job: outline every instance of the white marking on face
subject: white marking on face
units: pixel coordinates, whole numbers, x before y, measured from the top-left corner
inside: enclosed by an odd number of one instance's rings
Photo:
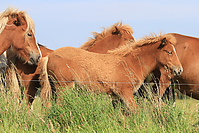
[[[41,57],[42,57],[42,54],[40,49],[37,43],[36,44],[37,48]]]
[[[179,62],[181,61],[179,59],[176,51],[174,46],[172,45],[174,51],[178,60],[179,60]],[[180,64],[182,64],[180,63]]]
[[[179,60],[181,67],[181,68],[183,72],[183,68],[181,63],[179,59],[176,51],[174,46],[172,45],[174,51],[178,60]]]

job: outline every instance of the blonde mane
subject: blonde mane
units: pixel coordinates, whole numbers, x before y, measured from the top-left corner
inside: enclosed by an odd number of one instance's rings
[[[125,45],[121,46],[120,47],[113,50],[109,50],[108,53],[111,54],[123,56],[127,55],[134,49],[138,47],[140,47],[148,44],[152,44],[157,42],[163,39],[163,38],[167,38],[165,39],[174,45],[176,44],[176,40],[174,36],[170,34],[166,34],[162,35],[162,31],[159,36],[154,33],[151,33],[151,36],[146,36],[132,43],[129,43]]]
[[[10,8],[11,7],[7,8],[4,12],[0,13],[0,34],[1,34],[5,27],[9,19],[10,18],[11,18],[16,15],[18,15],[24,18],[27,23],[27,26],[26,33],[30,30],[32,30],[33,34],[35,33],[35,26],[33,21],[28,14],[24,11],[18,11],[18,9]]]
[[[86,42],[81,46],[78,48],[86,50],[90,49],[94,44],[95,44],[105,38],[113,33],[116,29],[115,26],[116,28],[117,26],[118,30],[123,30],[127,32],[129,34],[133,34],[133,30],[132,27],[131,27],[128,25],[123,25],[122,21],[120,22],[118,22],[107,28],[108,29],[103,28],[103,31],[101,33],[93,32],[92,33],[94,37],[93,39],[92,37],[88,39],[90,40]]]

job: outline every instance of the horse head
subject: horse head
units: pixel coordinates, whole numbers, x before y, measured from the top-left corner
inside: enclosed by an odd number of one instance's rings
[[[90,38],[88,42],[84,43],[80,48],[91,52],[100,53],[107,53],[108,50],[112,50],[120,46],[125,45],[127,44],[125,43],[134,42],[135,40],[133,36],[132,37],[133,31],[132,27],[128,25],[124,25],[121,20],[121,22],[116,23],[109,27],[105,29],[104,27],[103,30],[101,33],[93,32],[94,38]]]
[[[34,24],[32,20],[25,12],[11,9],[12,8],[8,8],[7,10],[2,13],[1,12],[0,19],[0,29],[1,32],[0,37],[0,47],[1,45],[0,54],[1,54],[6,50],[10,48],[22,59],[26,62],[31,65],[34,65],[38,63],[40,58],[41,58],[41,52],[36,42],[36,40],[34,34]]]
[[[180,75],[183,71],[182,65],[181,64],[179,60],[173,43],[172,43],[165,38],[164,37],[161,41],[161,42],[158,48],[159,49],[159,53],[158,53],[159,55],[157,59],[157,60],[161,66],[165,68],[165,69],[169,71],[175,76],[176,76]]]
[[[132,37],[133,32],[131,28],[132,27],[127,26],[129,25],[124,25],[123,27],[119,26],[121,27],[115,26],[115,30],[112,31],[112,32],[113,35],[117,35],[122,37],[124,41],[134,42],[135,40],[133,36]]]

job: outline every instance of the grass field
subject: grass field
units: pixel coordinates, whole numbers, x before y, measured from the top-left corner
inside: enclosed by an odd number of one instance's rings
[[[77,89],[70,90],[66,90],[62,96],[62,103],[56,104],[51,100],[52,105],[51,109],[46,108],[42,105],[39,97],[36,98],[33,104],[33,110],[31,110],[24,104],[19,105],[16,99],[13,95],[8,92],[6,94],[2,94],[0,98],[0,132],[21,132],[19,133],[28,132],[46,132],[52,132],[56,133],[63,132],[105,132],[110,133],[125,132],[125,133],[140,132],[198,132],[198,118],[199,116],[198,111],[199,105],[199,101],[190,98],[181,100],[177,99],[175,108],[170,104],[164,104],[152,103],[147,100],[141,100],[135,113],[129,112],[124,106],[120,105],[114,109],[111,102],[109,98],[106,94],[96,94],[92,92],[88,91],[81,91]]]

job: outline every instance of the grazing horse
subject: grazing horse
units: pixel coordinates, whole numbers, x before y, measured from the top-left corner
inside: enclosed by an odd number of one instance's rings
[[[13,52],[17,54],[16,55],[26,62],[31,65],[37,64],[38,63],[41,56],[41,53],[39,48],[36,42],[34,35],[34,24],[31,18],[23,11],[14,10],[13,8],[9,8],[4,11],[5,12],[0,13],[0,55],[4,53],[3,52],[10,48],[12,48]]]
[[[135,41],[134,37],[132,36],[133,32],[132,28],[128,25],[124,25],[122,22],[118,22],[105,29],[105,27],[101,33],[93,32],[94,38],[90,38],[88,42],[84,43],[80,48],[88,51],[99,53],[107,53],[108,50],[111,50],[118,47],[119,46],[126,44],[126,42],[131,42]],[[22,60],[19,59],[21,58],[15,58],[14,60],[18,75],[21,77],[22,86],[24,86],[25,90],[25,96],[24,100],[27,100],[30,104],[33,102],[35,94],[37,90],[37,88],[40,88],[40,84],[39,84],[38,80],[39,74],[37,65],[31,66],[28,63],[24,64]],[[39,46],[43,57],[47,56],[50,53],[54,51],[46,48],[40,45]],[[18,82],[15,82],[17,83],[12,85],[13,86],[17,86]],[[17,74],[10,74],[12,76]],[[13,55],[13,53],[10,54]]]
[[[64,47],[56,50],[47,56],[42,58],[39,64],[41,75],[40,73],[41,87],[41,97],[43,102],[50,100],[53,93],[52,91],[56,91],[58,95],[63,88],[61,87],[66,85],[70,87],[74,81],[85,87],[91,89],[98,91],[105,92],[111,96],[115,96],[120,97],[129,109],[133,109],[136,105],[134,100],[133,95],[139,88],[143,82],[146,76],[156,68],[165,66],[171,70],[170,72],[174,75],[178,75],[182,73],[182,68],[175,51],[174,45],[175,43],[175,38],[171,35],[165,35],[155,36],[144,38],[136,42],[125,45],[114,50],[108,52],[108,54],[100,54],[94,53],[71,47]],[[54,81],[55,86],[55,90],[52,90],[48,78]]]
[[[197,67],[197,66],[199,62],[199,38],[188,36],[183,35],[175,33],[168,33],[174,36],[176,40],[176,43],[175,48],[180,61],[183,67],[183,73],[179,76],[174,76],[176,77],[170,76],[168,76],[166,72],[162,69],[158,70],[156,70],[153,72],[155,77],[160,80],[159,81],[160,97],[162,97],[165,91],[170,85],[171,81],[170,78],[173,78],[179,82],[180,89],[179,90],[180,92],[189,96],[195,99],[199,100],[199,79],[198,77],[199,67]]]

